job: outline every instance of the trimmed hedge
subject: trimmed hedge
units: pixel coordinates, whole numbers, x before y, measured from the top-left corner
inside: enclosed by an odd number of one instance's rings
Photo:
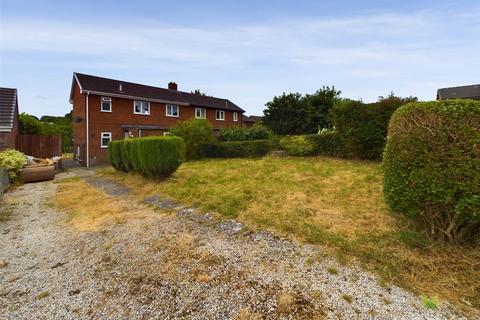
[[[333,122],[336,129],[342,138],[348,152],[348,157],[358,159],[380,160],[385,146],[389,122],[392,115],[399,107],[407,103],[416,101],[417,99],[412,97],[402,98],[391,95],[385,98],[380,98],[378,102],[366,104],[360,101],[357,101],[345,99],[337,101],[331,111]]]
[[[213,133],[213,128],[211,124],[208,120],[202,119],[197,119],[193,118],[188,120],[178,122],[177,125],[170,130],[170,133],[174,135],[182,138],[185,143],[187,147],[186,155],[186,159],[190,160],[193,159],[198,159],[204,157],[203,151],[204,145],[215,142],[215,139]]]
[[[169,137],[150,137],[112,141],[109,144],[109,158],[112,165],[116,170],[131,171],[136,171],[148,177],[158,179],[167,177],[175,172],[185,158],[186,146],[180,137],[171,136]]]
[[[260,157],[266,155],[271,149],[271,142],[268,140],[254,140],[252,141],[233,141],[229,142],[213,143],[205,145],[205,154],[207,157],[220,158],[235,158],[256,157]]]
[[[108,152],[109,160],[111,164],[115,169],[120,170],[124,170],[123,167],[121,151],[123,142],[122,140],[118,140],[116,141],[110,141],[108,145]]]
[[[325,155],[329,156],[345,158],[348,153],[340,134],[334,130],[326,130],[318,134],[285,137],[280,140],[280,147],[290,155],[295,156]]]
[[[450,100],[407,104],[397,110],[392,117],[389,127],[388,139],[383,158],[384,176],[384,194],[387,203],[392,210],[403,213],[421,224],[432,237],[443,240],[454,241],[480,240],[480,101],[464,100]]]

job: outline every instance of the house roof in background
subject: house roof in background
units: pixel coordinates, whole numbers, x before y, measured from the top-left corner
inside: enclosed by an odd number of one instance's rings
[[[459,86],[455,87],[441,88],[437,90],[437,99],[440,100],[460,98],[467,99],[480,99],[480,84],[475,84],[477,85]]]
[[[78,81],[80,87],[83,92],[89,92],[93,94],[102,94],[130,98],[138,98],[150,101],[175,104],[196,106],[241,112],[245,112],[244,110],[227,99],[213,97],[200,95],[179,91],[156,87],[129,82],[121,80],[117,80],[78,73],[74,73],[73,81]],[[70,98],[71,102],[73,97],[73,83]]]
[[[246,116],[247,115],[242,115],[242,121],[248,123],[255,123],[256,121],[250,117]]]
[[[0,88],[0,131],[11,131],[13,127],[15,117],[15,113],[17,109],[17,89],[9,88]]]

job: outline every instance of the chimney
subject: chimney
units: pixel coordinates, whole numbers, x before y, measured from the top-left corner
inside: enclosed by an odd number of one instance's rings
[[[171,90],[177,91],[177,84],[174,82],[169,82],[168,85],[168,89]]]

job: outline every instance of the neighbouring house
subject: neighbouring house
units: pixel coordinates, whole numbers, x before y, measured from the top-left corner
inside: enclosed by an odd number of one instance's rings
[[[437,90],[437,100],[458,99],[469,99],[480,100],[480,83],[475,85],[461,86],[455,87],[441,88]]]
[[[243,121],[244,126],[249,128],[250,127],[251,127],[256,123],[260,122],[262,119],[262,117],[260,116],[255,116],[253,115],[249,116],[243,115],[242,119]]]
[[[0,88],[0,150],[8,148],[15,148],[16,144],[16,138],[19,132],[18,115],[18,106],[17,89],[9,88]]]
[[[205,119],[209,121],[217,132],[222,128],[233,126],[242,126],[242,116],[245,111],[241,108],[227,99],[218,98],[179,91],[176,83],[170,82],[167,89],[78,73],[74,73],[72,81],[70,96],[70,102],[73,106],[72,120],[73,134],[73,151],[76,158],[88,167],[97,164],[105,163],[108,157],[107,148],[109,141],[132,137],[139,137],[168,134],[169,129],[179,121],[192,118]]]

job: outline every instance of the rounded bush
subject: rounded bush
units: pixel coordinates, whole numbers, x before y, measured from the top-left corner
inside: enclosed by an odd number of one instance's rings
[[[423,226],[431,237],[451,241],[462,241],[478,239],[480,234],[480,101],[464,100],[433,101],[431,102],[411,103],[399,108],[393,115],[389,126],[388,137],[383,159],[384,175],[384,195],[387,203],[391,209],[409,216]]]
[[[305,136],[290,136],[281,139],[280,144],[281,148],[285,150],[289,155],[294,156],[307,156],[315,154],[315,147],[314,143]]]
[[[204,145],[211,143],[215,140],[213,133],[213,128],[209,121],[204,119],[193,119],[195,118],[184,121],[181,121],[174,127],[169,131],[174,135],[182,138],[187,147],[186,156],[187,160],[193,159],[197,159],[203,157]]]
[[[138,158],[138,162],[136,166],[138,171],[149,177],[157,179],[168,177],[175,172],[185,158],[186,146],[182,139],[179,137],[172,136],[170,137],[151,137],[141,138],[133,140],[133,149],[136,153]]]
[[[23,168],[26,163],[26,156],[22,152],[12,149],[8,149],[0,152],[0,167],[6,168],[11,182],[16,182],[21,169]]]

